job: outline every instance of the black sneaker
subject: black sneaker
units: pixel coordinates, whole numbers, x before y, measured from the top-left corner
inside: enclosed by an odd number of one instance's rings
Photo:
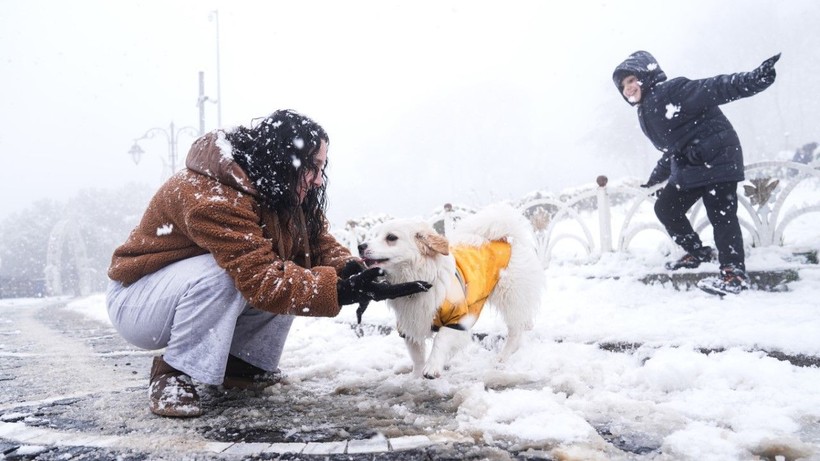
[[[688,253],[676,261],[671,261],[666,263],[665,266],[667,270],[676,270],[682,268],[687,268],[691,269],[699,267],[701,263],[713,261],[715,257],[713,248],[705,246],[691,253]]]
[[[734,267],[723,267],[719,277],[709,277],[698,282],[697,286],[704,291],[721,296],[728,294],[738,294],[744,290],[749,289],[750,285],[750,280],[745,271]]]

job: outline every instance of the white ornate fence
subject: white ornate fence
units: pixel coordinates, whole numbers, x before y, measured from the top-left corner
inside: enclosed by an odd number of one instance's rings
[[[655,199],[654,194],[663,184],[647,189],[628,183],[609,185],[606,176],[598,176],[597,187],[558,197],[550,194],[535,193],[514,204],[532,224],[538,251],[543,267],[548,267],[556,246],[573,242],[581,247],[589,259],[606,252],[628,252],[635,237],[647,231],[657,232],[672,243],[655,217],[652,209]],[[745,166],[747,181],[740,184],[738,214],[747,242],[756,247],[783,245],[788,226],[801,216],[814,212],[820,212],[820,166],[816,162],[809,165],[791,162],[762,162]],[[354,252],[357,245],[365,239],[371,227],[386,218],[385,217],[349,221],[345,230],[335,234]],[[466,207],[456,207],[446,204],[427,219],[440,232],[446,234],[462,217],[476,210]],[[701,202],[697,202],[688,215],[696,231],[701,232],[710,225]],[[611,209],[615,206],[622,208],[621,223],[615,223]],[[802,187],[800,198],[803,202],[794,198],[795,192]]]

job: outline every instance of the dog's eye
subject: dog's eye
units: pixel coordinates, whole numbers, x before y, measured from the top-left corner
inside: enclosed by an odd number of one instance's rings
[[[398,236],[397,236],[394,234],[388,234],[385,239],[389,242],[394,242],[398,240]]]

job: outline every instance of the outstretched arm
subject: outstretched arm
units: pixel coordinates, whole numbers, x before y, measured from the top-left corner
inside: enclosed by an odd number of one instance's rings
[[[679,83],[680,87],[673,92],[678,95],[676,102],[686,111],[698,111],[754,95],[763,91],[774,83],[776,76],[775,63],[781,58],[779,53],[765,61],[753,71],[717,76],[709,78],[696,80],[684,80]]]

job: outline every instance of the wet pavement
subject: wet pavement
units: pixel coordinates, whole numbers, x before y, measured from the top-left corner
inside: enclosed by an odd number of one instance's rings
[[[64,308],[64,300],[50,303],[41,301],[2,308],[0,319],[0,459],[19,460],[112,459],[130,460],[161,459],[210,460],[214,459],[445,460],[509,460],[548,460],[548,454],[532,447],[487,445],[449,429],[446,422],[456,408],[445,397],[428,396],[416,406],[425,414],[408,418],[392,413],[390,402],[367,409],[357,408],[368,389],[318,388],[306,385],[290,385],[286,380],[261,392],[228,390],[215,386],[200,386],[206,415],[189,420],[156,417],[147,410],[147,382],[152,352],[137,350],[122,340],[110,326]],[[415,397],[396,387],[389,398],[401,401]]]
[[[161,418],[148,412],[147,381],[153,352],[137,350],[120,338],[110,325],[65,308],[66,300],[25,300],[0,307],[0,460],[233,460],[240,459],[293,460],[629,460],[639,459],[668,460],[661,450],[662,440],[656,435],[609,426],[605,417],[588,421],[599,437],[588,446],[529,445],[518,439],[495,440],[485,434],[461,429],[456,419],[460,403],[451,392],[425,385],[423,394],[390,381],[349,387],[334,380],[287,380],[259,392],[226,389],[216,386],[199,386],[206,414],[196,419]],[[819,357],[762,352],[798,367],[819,367]],[[617,354],[628,354],[641,348],[641,343],[601,342],[596,347]],[[542,383],[486,380],[484,386],[495,391],[511,385],[523,389]],[[391,333],[391,327],[364,325],[356,330],[362,336],[383,336]],[[502,338],[491,335],[474,335],[474,341],[491,350]],[[820,422],[806,422],[807,440],[814,440],[820,432]],[[702,354],[712,354],[716,349],[703,349]]]

